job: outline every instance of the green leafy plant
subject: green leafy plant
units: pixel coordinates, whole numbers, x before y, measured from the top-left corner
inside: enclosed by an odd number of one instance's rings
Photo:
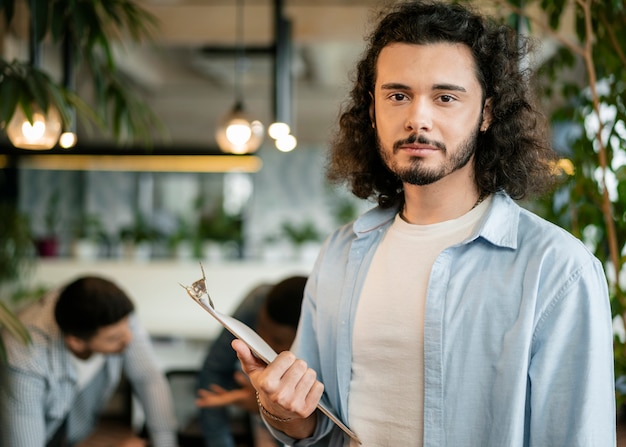
[[[30,62],[16,61],[9,62],[0,58],[0,94],[3,99],[0,109],[0,123],[8,123],[17,107],[21,107],[28,119],[33,123],[33,104],[46,112],[51,105],[58,109],[64,122],[68,123],[73,109],[77,110],[80,117],[105,129],[109,129],[119,142],[139,140],[148,145],[152,138],[151,130],[156,128],[163,132],[163,126],[151,111],[128,86],[128,81],[118,69],[114,55],[113,44],[123,36],[135,41],[150,37],[157,24],[156,19],[132,0],[29,0],[28,4],[32,19],[36,44],[41,43],[48,35],[53,43],[60,44],[65,38],[70,44],[76,66],[82,65],[90,75],[95,94],[95,110],[90,107],[75,94],[54,81],[41,67],[33,67]],[[0,0],[0,10],[9,24],[14,18],[16,0]]]
[[[30,64],[15,60],[8,62],[0,58],[0,96],[3,100],[0,104],[0,124],[5,124],[10,121],[19,106],[32,125],[36,108],[42,111],[48,111],[50,107],[55,107],[59,112],[64,123],[69,123],[71,109],[75,108],[82,111],[82,113],[97,122],[96,116],[92,113],[87,105],[76,95],[54,82],[47,73]]]
[[[307,242],[314,242],[319,241],[321,237],[313,222],[308,220],[300,224],[295,224],[291,222],[287,222],[283,223],[282,228],[283,232],[292,243],[296,246],[300,246]]]
[[[2,298],[0,302],[0,328],[4,328],[15,337],[26,343],[30,341],[30,335],[13,313],[13,301],[9,301],[7,297],[13,297],[14,286],[19,285],[21,279],[25,277],[34,263],[35,257],[35,250],[27,216],[19,212],[13,203],[0,202],[0,209],[0,252],[0,290]],[[0,359],[7,359],[4,345],[0,337]]]
[[[102,223],[100,216],[94,213],[83,213],[78,216],[74,224],[73,236],[77,239],[88,240],[95,242],[102,242],[106,240],[107,236]]]
[[[498,4],[504,4],[517,15],[530,18],[526,12],[529,7],[539,7],[545,14],[546,22],[532,18],[529,22],[535,29],[541,29],[560,44],[560,48],[543,67],[540,80],[543,84],[546,103],[554,106],[549,111],[554,130],[568,128],[564,157],[570,160],[572,168],[554,193],[537,204],[543,215],[567,229],[586,243],[603,263],[608,278],[612,312],[615,321],[623,325],[626,321],[626,294],[620,278],[624,270],[626,234],[626,88],[626,4],[621,0],[579,0],[569,3],[564,0],[539,0],[527,1],[521,10],[518,1],[500,0]],[[617,333],[614,340],[615,372],[618,383],[626,378],[626,340]],[[617,406],[626,402],[626,388],[616,387]],[[561,31],[568,16],[573,18],[571,25],[575,38]]]
[[[147,242],[155,242],[161,235],[151,224],[145,217],[143,214],[138,212],[131,224],[124,227],[120,230],[120,240],[128,242],[132,242],[137,244]]]
[[[220,202],[211,211],[203,213],[199,217],[197,230],[198,236],[201,240],[211,240],[219,242],[225,242],[232,241],[238,243],[242,243],[242,220],[240,215],[231,215],[225,212]]]

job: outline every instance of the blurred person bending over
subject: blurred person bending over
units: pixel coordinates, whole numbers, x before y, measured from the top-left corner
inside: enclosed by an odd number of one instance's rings
[[[254,390],[246,376],[242,372],[236,354],[231,347],[231,343],[234,338],[230,332],[224,329],[210,347],[199,375],[197,405],[200,409],[200,424],[206,447],[234,447],[236,443],[229,422],[231,414],[228,407],[232,405],[249,412],[256,447],[278,445],[259,419],[259,410]],[[252,328],[278,353],[289,350],[294,339],[299,319],[306,280],[305,276],[291,276],[275,284],[263,284],[254,288],[239,305],[232,316]]]
[[[169,387],[157,364],[148,333],[139,323],[131,300],[115,283],[100,277],[86,276],[77,279],[59,290],[52,291],[17,314],[32,336],[32,344],[24,344],[4,332],[3,337],[8,355],[8,364],[0,369],[0,447],[54,447],[71,446],[88,437],[96,427],[100,413],[116,389],[123,374],[128,380],[145,413],[152,447],[176,447],[175,419]],[[133,437],[124,446],[148,446],[145,440]]]
[[[265,410],[274,416],[263,416],[277,437],[290,446],[340,446],[357,445],[315,407],[322,396],[367,446],[490,447],[615,446],[615,413],[611,313],[603,266],[582,243],[567,232],[520,207],[515,201],[548,191],[553,181],[555,157],[545,119],[534,105],[525,61],[528,42],[507,26],[498,25],[464,5],[430,1],[410,1],[393,4],[370,35],[329,156],[328,179],[347,184],[358,198],[377,200],[378,206],[335,232],[326,240],[306,287],[298,333],[291,352],[283,352],[268,366],[257,360],[241,341],[232,342]]]

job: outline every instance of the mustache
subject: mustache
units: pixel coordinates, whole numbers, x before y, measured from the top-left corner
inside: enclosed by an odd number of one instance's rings
[[[393,146],[394,151],[397,151],[400,147],[404,145],[417,143],[421,144],[430,145],[442,150],[445,154],[446,150],[446,146],[442,143],[434,140],[429,139],[423,135],[411,134],[408,138],[401,140],[396,141]]]

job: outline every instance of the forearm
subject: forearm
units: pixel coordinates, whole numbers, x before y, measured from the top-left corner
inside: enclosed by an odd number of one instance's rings
[[[13,372],[11,367],[3,365],[0,377],[1,384],[0,391],[0,446],[25,447],[46,444],[46,431],[45,418],[43,412],[44,405],[43,400],[44,393],[40,381],[29,380],[29,376]],[[61,424],[62,420],[50,421],[51,425]]]

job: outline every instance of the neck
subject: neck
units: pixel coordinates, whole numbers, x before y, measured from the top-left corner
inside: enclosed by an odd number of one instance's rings
[[[483,201],[486,195],[479,193],[475,186],[462,190],[450,192],[433,187],[433,185],[423,186],[405,185],[405,190],[404,194],[405,202],[400,216],[408,223],[424,225],[437,223],[455,219],[465,214],[474,208]]]

